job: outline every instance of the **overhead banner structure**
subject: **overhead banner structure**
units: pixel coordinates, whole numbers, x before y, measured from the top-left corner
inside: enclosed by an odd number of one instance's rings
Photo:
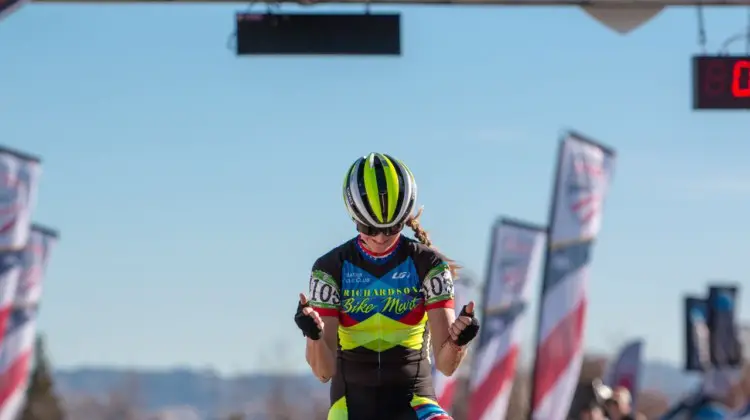
[[[685,370],[690,371],[699,371],[703,372],[709,368],[711,361],[709,342],[709,329],[707,323],[707,300],[696,296],[687,296],[684,300],[685,340]]]
[[[585,5],[581,7],[588,15],[610,29],[622,35],[625,35],[649,21],[664,9],[664,4],[645,4],[640,1],[636,7],[613,7],[609,4],[601,4]]]
[[[36,323],[42,291],[42,282],[49,257],[50,248],[58,238],[57,231],[35,224],[32,228],[29,242],[23,253],[22,272],[9,321],[0,348],[0,420],[15,420],[23,408],[30,370],[33,358],[37,328]]]
[[[452,5],[456,6],[481,5],[530,6],[536,7],[545,6],[585,6],[596,5],[617,9],[624,9],[654,6],[747,6],[747,0],[640,0],[636,3],[632,0],[373,0],[368,2],[372,4],[389,5],[399,4],[420,5]],[[163,0],[77,0],[86,3],[156,3],[163,2]],[[364,4],[363,0],[307,0],[305,4],[354,4],[359,5]],[[34,0],[35,3],[70,3],[74,0]],[[242,0],[212,0],[211,3],[219,4],[224,3],[242,3]],[[202,3],[207,0],[176,0],[170,3]],[[279,4],[288,3],[300,4],[296,0],[281,0]]]
[[[549,234],[540,301],[536,351],[532,380],[530,419],[539,420],[562,419],[567,417],[577,385],[583,358],[583,337],[587,306],[587,286],[588,272],[592,257],[593,245],[601,228],[603,206],[613,174],[615,151],[574,132],[569,132],[561,139],[549,221]]]
[[[710,358],[712,366],[719,369],[730,367],[735,368],[740,366],[742,362],[742,351],[738,335],[738,330],[736,322],[736,312],[735,308],[737,299],[738,288],[734,286],[710,286],[708,296],[708,304],[706,321],[710,332],[709,338]]]
[[[23,4],[28,2],[28,0],[0,0],[0,21],[1,21],[17,9],[21,7]]]
[[[544,228],[520,221],[501,218],[493,227],[487,276],[484,288],[482,311],[482,326],[473,360],[470,388],[468,420],[489,420],[506,418],[510,395],[517,367],[523,323],[526,317],[532,282],[538,277],[544,251],[546,232]]]
[[[640,387],[640,376],[644,343],[642,339],[637,339],[628,343],[623,346],[614,362],[610,367],[606,380],[606,385],[613,389],[617,387],[625,387],[629,391],[632,398],[633,407],[636,405],[636,400]]]

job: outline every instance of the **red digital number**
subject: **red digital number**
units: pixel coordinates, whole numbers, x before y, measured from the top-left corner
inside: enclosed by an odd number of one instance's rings
[[[705,69],[705,73],[702,82],[703,91],[706,95],[715,96],[719,96],[726,93],[727,90],[728,80],[727,68],[724,60],[718,59],[708,61]]]
[[[750,98],[750,61],[746,60],[740,60],[735,63],[733,71],[732,84],[732,93],[735,98]],[[742,87],[743,84],[747,86]]]

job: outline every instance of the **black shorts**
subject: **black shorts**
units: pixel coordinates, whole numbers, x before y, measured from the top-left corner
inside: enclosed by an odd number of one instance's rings
[[[345,395],[333,401],[328,416],[328,420],[453,420],[437,403],[433,395],[419,395],[414,393],[410,387],[376,386],[366,386],[350,384],[345,385],[345,390],[335,389],[345,384],[340,383],[332,383],[331,395]]]

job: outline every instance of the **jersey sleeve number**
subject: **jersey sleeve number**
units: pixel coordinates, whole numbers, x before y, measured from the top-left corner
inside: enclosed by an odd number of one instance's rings
[[[433,296],[440,296],[445,294],[452,295],[452,282],[447,282],[445,279],[443,274],[430,278],[429,282],[431,290]]]
[[[328,279],[332,280],[332,278],[322,273],[313,273],[310,279],[310,295],[311,303],[315,306],[331,307],[339,305],[340,301],[339,293],[335,286],[331,284],[327,281]]]
[[[322,283],[319,279],[313,279],[313,284],[312,288],[311,295],[321,302],[338,304],[338,294],[331,285],[326,283]]]
[[[454,291],[453,280],[450,271],[446,269],[447,270],[442,271],[431,276],[427,281],[425,285],[426,299],[429,302],[439,301],[443,300],[452,299],[454,295]]]

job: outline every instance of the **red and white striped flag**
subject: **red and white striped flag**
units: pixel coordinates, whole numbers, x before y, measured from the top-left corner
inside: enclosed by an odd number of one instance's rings
[[[0,146],[0,251],[22,251],[29,239],[31,220],[31,215],[35,207],[41,168],[39,159],[19,152],[4,148]]]
[[[7,332],[0,351],[0,420],[15,420],[20,413],[25,401],[25,392],[27,387],[29,373],[33,358],[36,330],[36,320],[37,308],[33,307],[14,309],[9,319]]]
[[[57,237],[57,233],[41,226],[33,226],[27,247],[22,254],[21,274],[16,296],[3,341],[0,345],[0,420],[12,420],[16,419],[25,401],[25,393],[34,352],[37,316],[41,295],[43,274],[49,257],[49,252]]]
[[[38,305],[41,299],[43,287],[43,279],[47,264],[49,260],[49,254],[52,248],[58,239],[58,233],[50,228],[34,224],[31,228],[31,232],[28,243],[23,252],[21,277],[15,294],[14,307],[34,306]]]
[[[22,252],[18,251],[0,251],[0,346],[5,339],[5,333],[20,279],[22,271]]]
[[[578,380],[583,357],[584,330],[587,305],[587,278],[592,256],[592,246],[601,228],[603,203],[607,193],[613,171],[614,151],[574,133],[570,133],[560,142],[559,159],[550,214],[548,245],[540,303],[539,324],[531,397],[531,418],[535,420],[567,419]]]
[[[31,214],[35,206],[39,178],[41,169],[39,159],[19,152],[4,148],[0,146],[0,338],[5,331],[18,284],[21,270],[20,254],[29,239],[31,220]]]
[[[433,383],[438,403],[446,412],[450,413],[453,404],[459,373],[457,372],[452,376],[446,376],[435,369],[433,363]],[[470,287],[466,284],[458,281],[454,284],[455,303],[456,317],[464,306],[469,303]]]
[[[527,223],[502,218],[493,228],[489,265],[484,291],[482,314],[482,327],[473,359],[470,387],[468,420],[487,420],[502,419],[506,417],[510,394],[516,371],[523,324],[529,299],[530,285],[538,276],[544,249],[545,229]]]

